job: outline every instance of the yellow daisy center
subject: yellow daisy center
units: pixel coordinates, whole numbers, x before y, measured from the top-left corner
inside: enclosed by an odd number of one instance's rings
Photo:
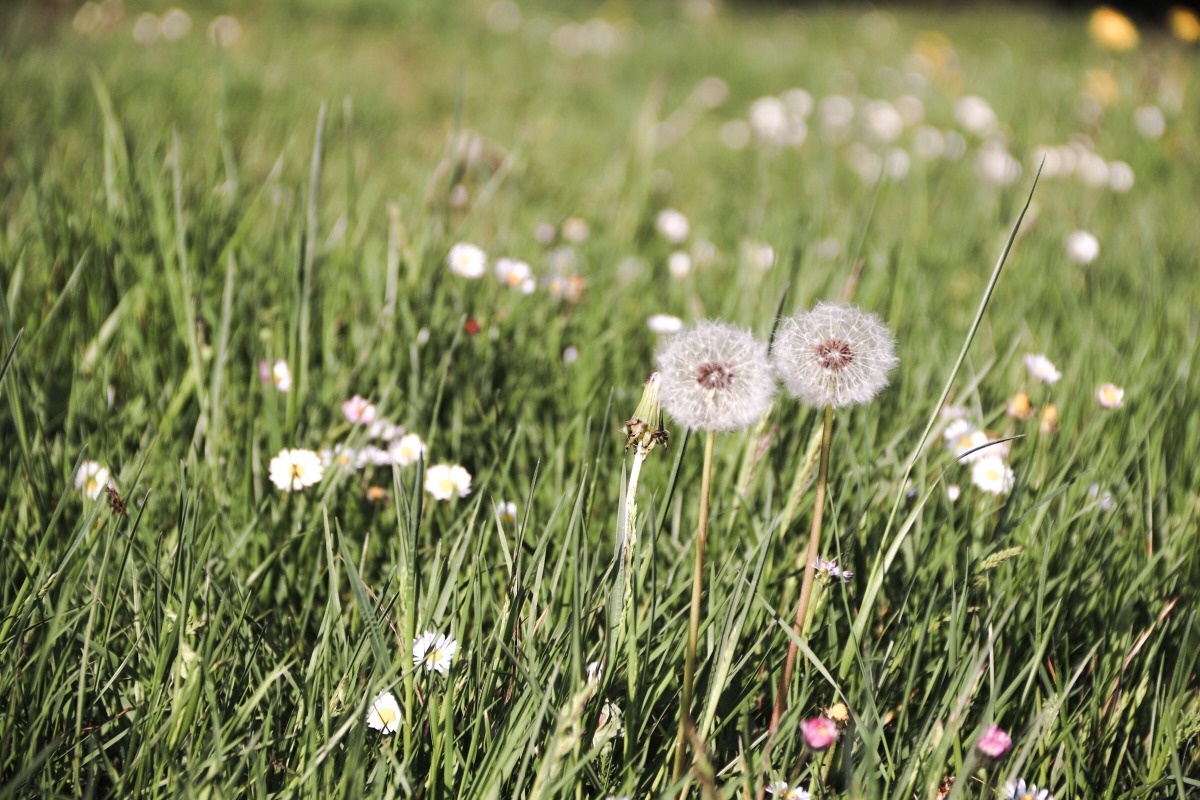
[[[394,709],[388,708],[381,709],[377,708],[376,713],[380,721],[385,728],[391,725],[396,721],[398,716]]]

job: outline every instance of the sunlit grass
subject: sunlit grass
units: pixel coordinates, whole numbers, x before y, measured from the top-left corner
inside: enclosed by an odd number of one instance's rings
[[[245,8],[239,44],[217,49],[206,31],[223,7],[189,6],[193,30],[179,41],[134,42],[135,6],[102,29],[75,30],[75,8],[20,4],[0,46],[0,580],[0,795],[13,796],[669,797],[688,625],[704,437],[671,427],[670,445],[639,456],[622,451],[659,336],[646,327],[650,315],[726,319],[766,340],[780,315],[850,295],[894,330],[901,365],[874,404],[836,414],[820,551],[856,576],[816,590],[808,639],[791,634],[811,513],[822,414],[780,401],[757,426],[715,439],[689,764],[690,796],[750,798],[780,779],[821,796],[930,797],[949,775],[961,797],[981,797],[1018,775],[1063,797],[1186,797],[1198,788],[1197,607],[1200,280],[1195,277],[1196,51],[1143,29],[1141,48],[1116,56],[1087,41],[1085,17],[1018,10],[952,15],[749,6],[704,21],[666,3],[639,8],[525,5],[515,32],[495,32],[492,5],[360,3]],[[270,481],[270,461],[286,448],[357,451],[381,440],[341,409],[356,393],[424,444],[423,461],[411,441],[401,466],[327,466],[318,484],[285,494]],[[726,146],[755,99],[795,88],[850,98],[860,118],[839,143],[813,113],[803,146]],[[965,132],[962,159],[916,157],[915,128],[963,131],[954,104],[964,94],[986,97],[1022,175],[1000,187],[976,173],[984,138]],[[1009,449],[1013,491],[985,493],[942,440],[944,399]],[[1032,185],[1037,147],[1083,144],[1134,171],[1130,192],[1089,186],[1077,176],[1042,176],[1015,240],[1008,241]],[[451,272],[445,258],[460,240],[529,263],[541,280],[533,294]],[[863,135],[863,100],[919,97],[925,117],[888,145]],[[569,57],[561,26],[601,14],[619,35],[611,50]],[[842,701],[850,723],[830,752],[806,753],[798,724]],[[793,640],[801,651],[777,742],[763,752],[783,661]],[[444,672],[414,664],[413,640],[425,630],[458,641]],[[854,166],[897,147],[911,156],[904,178],[868,181]],[[1012,734],[1013,752],[989,767],[972,745],[993,721]],[[372,700],[389,691],[400,709],[394,734],[367,726]],[[1077,229],[1096,235],[1100,254],[1087,266],[1070,260],[1064,242]],[[689,239],[671,244],[655,228],[665,207],[687,215]],[[1117,91],[1097,118],[1081,96],[1103,71]],[[1139,134],[1135,111],[1152,105],[1166,116],[1161,138]],[[729,97],[704,109],[694,93],[710,74],[726,82]],[[465,467],[441,497],[425,490],[434,465]],[[1044,384],[1022,362],[1044,352],[1062,376]],[[666,263],[677,249],[690,253],[692,273],[672,278]],[[1119,409],[1096,403],[1105,382],[1125,390]],[[1005,412],[1018,391],[1034,409],[1026,421]],[[1058,432],[1039,431],[1039,414],[1054,404]],[[944,61],[921,83],[915,56]],[[105,467],[125,508],[93,480]],[[765,269],[752,245],[766,242],[776,257]],[[289,364],[287,392],[269,367]]]

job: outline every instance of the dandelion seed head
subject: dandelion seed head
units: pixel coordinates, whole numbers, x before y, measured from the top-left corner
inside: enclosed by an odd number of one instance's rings
[[[769,408],[775,388],[765,344],[737,326],[706,320],[665,339],[656,355],[663,408],[678,422],[688,428],[718,431],[732,431],[745,428],[757,421]]]
[[[870,402],[888,383],[888,375],[898,363],[891,333],[875,315],[847,306],[819,303],[814,309],[790,317],[782,322],[777,333],[772,357],[776,370],[790,394],[808,404],[819,407],[828,404],[839,407]]]

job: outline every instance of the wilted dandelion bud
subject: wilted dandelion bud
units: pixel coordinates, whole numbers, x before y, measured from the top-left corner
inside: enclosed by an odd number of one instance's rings
[[[772,356],[776,371],[790,394],[812,406],[821,407],[827,404],[837,407],[869,403],[888,383],[888,375],[898,364],[892,334],[875,315],[863,312],[852,306],[819,303],[811,311],[799,313],[782,321],[776,335]]]
[[[651,374],[646,380],[641,399],[633,416],[625,422],[622,430],[628,438],[625,448],[635,447],[639,455],[645,455],[656,445],[660,444],[665,448],[668,442],[669,434],[664,425],[660,396],[659,373]]]
[[[678,422],[688,428],[712,431],[734,431],[753,425],[769,408],[775,391],[775,384],[767,354],[767,346],[742,329],[723,322],[703,321],[664,340],[656,353],[662,407]]]

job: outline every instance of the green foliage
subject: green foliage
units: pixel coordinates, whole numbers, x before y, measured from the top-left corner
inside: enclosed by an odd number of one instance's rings
[[[846,291],[893,326],[902,364],[879,402],[836,417],[823,551],[859,575],[821,588],[780,736],[766,764],[762,747],[794,610],[811,498],[815,413],[782,399],[757,429],[718,439],[694,708],[700,737],[692,796],[752,798],[771,779],[803,784],[820,796],[928,798],[947,775],[971,798],[1018,774],[1065,797],[1186,797],[1199,791],[1200,498],[1195,193],[1200,106],[1186,88],[1173,111],[1168,90],[1197,66],[1197,53],[1147,30],[1143,49],[1115,57],[1086,42],[1082,18],[1008,9],[937,18],[843,10],[725,9],[717,21],[692,18],[672,4],[605,4],[622,44],[611,53],[566,57],[551,43],[567,12],[551,3],[526,3],[517,33],[488,30],[489,4],[365,2],[239,5],[242,41],[219,50],[206,35],[218,5],[189,6],[194,28],[182,41],[134,42],[135,4],[87,34],[63,4],[18,3],[0,40],[0,697],[0,797],[675,797],[670,768],[685,645],[700,456],[681,430],[639,472],[636,552],[622,562],[618,544],[629,461],[622,432],[653,361],[649,314],[726,318],[768,337],[778,315]],[[1044,177],[983,315],[974,315],[1033,180],[993,187],[974,174],[975,139],[963,160],[917,158],[902,181],[864,182],[815,119],[803,148],[725,147],[720,131],[756,98],[801,84],[815,95],[920,96],[929,123],[949,129],[961,93],[987,96],[1016,155],[1084,132],[1103,156],[1131,163],[1138,182],[1127,195]],[[446,503],[423,496],[421,466],[334,471],[305,493],[279,493],[266,470],[280,448],[367,444],[338,406],[356,392],[427,442],[429,461],[465,464],[475,478],[470,497]],[[587,284],[579,301],[452,276],[444,257],[456,240],[527,260],[548,278],[554,254],[534,240],[535,226],[576,215],[591,225],[574,267]],[[974,321],[979,323],[949,395],[1010,442],[1017,486],[1003,498],[981,493],[927,427]],[[683,279],[670,278],[654,215],[678,207],[717,255]],[[805,754],[797,724],[840,701],[853,721],[832,755]],[[447,677],[412,667],[411,639],[423,630],[453,631],[461,646]],[[1005,399],[1021,389],[1060,410],[1058,434],[1005,416]],[[1079,122],[1079,97],[1089,69],[1110,73],[1120,92],[1097,119]],[[108,464],[128,514],[74,488],[83,461]],[[906,72],[937,26],[953,46],[951,66],[922,83]],[[364,724],[370,698],[388,689],[405,710],[400,732],[386,738]],[[992,767],[971,754],[975,735],[993,720],[1013,733],[1014,752]],[[1081,226],[1100,237],[1101,257],[1085,268],[1065,259],[1063,236]],[[1139,137],[1133,109],[1162,99],[1170,114],[1162,140]],[[1030,385],[1020,356],[1045,351],[1064,373],[1054,388]],[[710,73],[728,82],[725,104],[696,114],[688,95]],[[288,359],[296,384],[285,394],[262,385],[258,363]],[[770,241],[779,257],[768,271],[748,264],[741,241]],[[1126,387],[1125,409],[1097,410],[1093,391],[1104,380]],[[517,522],[501,519],[502,500],[517,501]],[[572,4],[576,22],[597,11]]]

